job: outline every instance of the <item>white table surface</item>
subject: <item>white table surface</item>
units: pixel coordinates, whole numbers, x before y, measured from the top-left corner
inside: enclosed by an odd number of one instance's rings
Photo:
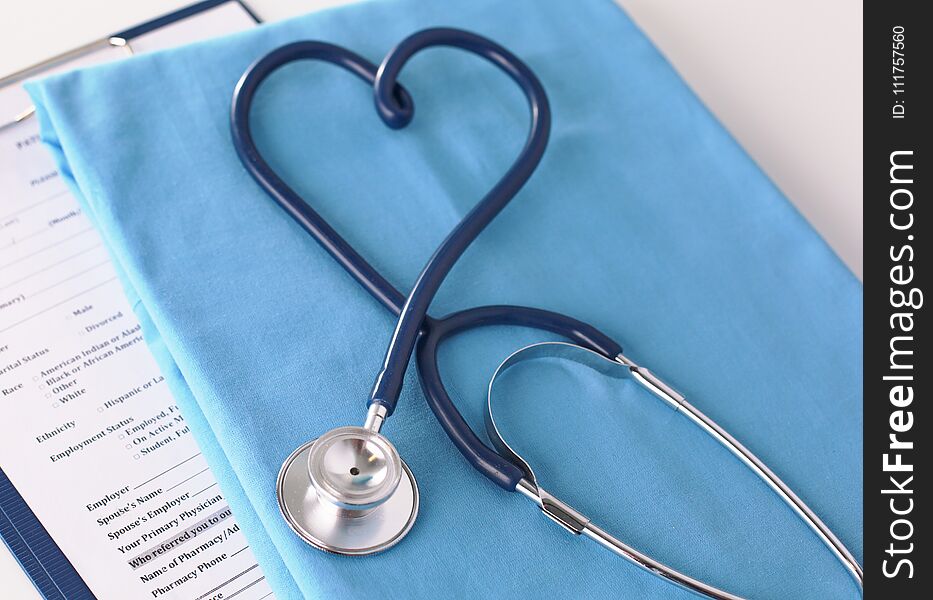
[[[862,3],[849,0],[754,2],[743,0],[619,0],[700,97],[860,278],[862,267]],[[85,0],[76,3],[57,0],[9,0],[0,10],[0,77],[77,46],[188,4],[190,0]],[[4,598],[34,600],[38,595],[7,549],[0,544],[0,589]],[[262,19],[272,21],[348,0],[246,0]]]

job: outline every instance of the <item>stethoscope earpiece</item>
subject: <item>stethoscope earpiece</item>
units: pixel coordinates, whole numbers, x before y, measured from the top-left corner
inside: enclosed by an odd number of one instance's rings
[[[392,443],[376,429],[382,420],[368,419],[365,427],[347,426],[334,429],[300,447],[282,464],[277,483],[277,494],[281,511],[290,527],[309,544],[324,551],[347,555],[369,555],[388,549],[402,539],[410,530],[417,516],[419,505],[419,491],[413,475]]]

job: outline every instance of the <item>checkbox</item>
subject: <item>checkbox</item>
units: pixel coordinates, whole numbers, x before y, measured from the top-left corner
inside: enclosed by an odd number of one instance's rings
[[[32,378],[34,382],[39,381],[40,377],[37,375],[38,376],[33,376],[33,378]]]
[[[104,408],[102,407],[98,407],[97,410],[97,412],[102,413],[104,410]]]
[[[132,448],[132,444],[126,444],[126,449],[130,449]]]
[[[45,396],[47,399],[51,399],[52,398],[52,394],[50,393],[46,393]]]
[[[117,438],[121,440],[125,438],[125,435],[123,434],[119,434]]]
[[[133,457],[136,461],[137,460],[140,458],[140,455],[138,454],[134,454]]]
[[[61,404],[57,402],[55,402],[51,404],[53,408],[58,408],[60,405]]]
[[[39,384],[38,387],[39,390],[42,390],[46,388],[45,384]]]

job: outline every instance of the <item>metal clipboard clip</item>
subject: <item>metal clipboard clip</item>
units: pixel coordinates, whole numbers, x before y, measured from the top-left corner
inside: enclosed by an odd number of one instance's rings
[[[27,68],[0,79],[0,89],[25,80],[33,76],[96,51],[111,48],[122,49],[125,54],[131,57],[134,53],[133,48],[128,40],[122,37],[115,36],[98,40],[58,55]],[[11,119],[0,120],[0,131],[29,119],[35,114],[35,107],[31,105],[16,113]]]

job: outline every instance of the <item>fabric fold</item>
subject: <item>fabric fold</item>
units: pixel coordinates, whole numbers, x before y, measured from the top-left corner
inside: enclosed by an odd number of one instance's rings
[[[60,75],[30,84],[46,144],[109,248],[148,343],[278,598],[515,596],[672,598],[692,596],[547,522],[524,498],[495,487],[469,469],[426,408],[412,368],[397,410],[384,429],[414,473],[422,493],[421,515],[407,539],[384,554],[357,559],[324,554],[304,544],[283,522],[274,494],[277,469],[294,448],[335,426],[362,423],[368,392],[395,322],[260,190],[242,168],[232,147],[228,119],[233,86],[250,62],[291,40],[318,39],[344,45],[375,62],[413,31],[432,26],[461,27],[491,38],[524,59],[542,80],[554,110],[553,132],[543,162],[524,189],[459,262],[432,306],[435,315],[483,304],[522,304],[568,313],[617,337],[634,359],[660,374],[769,464],[860,558],[862,553],[861,285],[705,108],[623,12],[608,0],[443,3],[396,0],[344,6],[211,41]],[[665,563],[729,591],[751,597],[857,597],[855,584],[813,533],[752,473],[683,418],[638,389],[565,365],[542,365],[540,374],[513,381],[519,410],[508,419],[509,431],[546,485],[621,538]],[[417,56],[399,76],[417,105],[414,123],[400,131],[387,130],[373,110],[371,90],[338,68],[305,62],[281,68],[259,90],[253,112],[254,134],[269,163],[397,287],[408,289],[435,246],[504,172],[522,145],[529,116],[520,93],[508,78],[470,54],[440,48]],[[484,389],[496,365],[514,349],[549,336],[512,327],[466,333],[443,347],[441,373],[466,419],[481,432]],[[530,410],[536,397],[559,409]]]

